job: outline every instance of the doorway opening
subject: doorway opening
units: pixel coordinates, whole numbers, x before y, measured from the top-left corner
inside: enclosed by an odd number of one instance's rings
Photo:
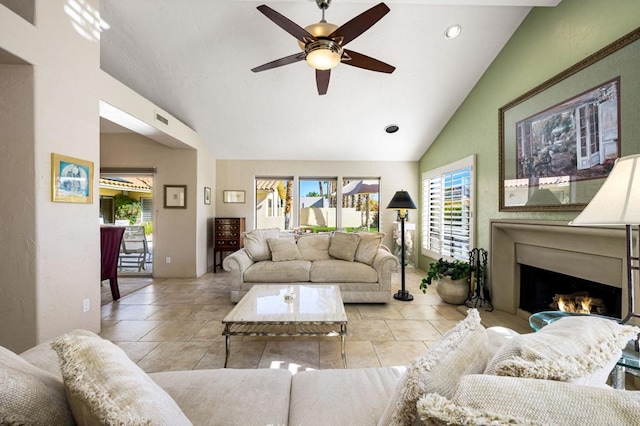
[[[153,276],[153,234],[154,226],[153,213],[154,169],[133,172],[129,169],[109,169],[108,173],[101,170],[99,183],[100,213],[100,225],[122,226],[126,227],[121,246],[118,262],[118,276]]]

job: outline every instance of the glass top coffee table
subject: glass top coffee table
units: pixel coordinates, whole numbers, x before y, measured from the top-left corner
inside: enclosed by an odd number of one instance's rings
[[[276,285],[254,285],[223,320],[224,328],[223,334],[226,341],[224,368],[226,368],[230,352],[230,336],[335,336],[341,338],[341,355],[345,369],[346,367],[345,339],[347,332],[347,318],[339,287],[335,285],[293,285],[280,284]]]
[[[640,376],[640,352],[636,351],[635,345],[635,341],[631,340],[623,350],[620,358],[611,374],[611,386],[620,390],[625,388],[625,372],[628,372],[636,376]],[[563,317],[570,316],[580,316],[585,315],[599,317],[620,323],[621,320],[617,318],[591,314],[573,313],[557,311],[543,311],[529,316],[529,323],[532,329],[536,331],[549,324]],[[629,325],[639,325],[633,323]]]

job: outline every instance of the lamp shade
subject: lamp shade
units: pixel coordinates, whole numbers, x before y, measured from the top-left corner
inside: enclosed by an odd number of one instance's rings
[[[609,175],[597,193],[584,209],[570,224],[580,226],[607,226],[640,224],[640,155],[631,155],[618,159]]]
[[[417,209],[417,206],[416,206],[408,192],[403,190],[400,190],[395,193],[392,199],[386,209]]]

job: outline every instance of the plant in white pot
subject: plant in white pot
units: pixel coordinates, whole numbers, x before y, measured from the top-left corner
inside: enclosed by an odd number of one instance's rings
[[[427,273],[427,277],[422,279],[420,286],[421,290],[426,293],[428,286],[435,282],[438,295],[447,303],[459,305],[463,304],[467,299],[469,295],[469,289],[468,278],[470,274],[470,267],[468,263],[458,260],[449,261],[441,258],[437,262],[431,263]]]

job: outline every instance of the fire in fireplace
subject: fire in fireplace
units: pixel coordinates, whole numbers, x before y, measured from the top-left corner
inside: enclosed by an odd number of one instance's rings
[[[622,289],[606,285],[522,264],[520,264],[520,309],[532,313],[553,310],[561,310],[569,312],[577,312],[597,314],[621,318],[622,302]]]
[[[553,302],[549,305],[552,309],[565,312],[582,313],[591,313],[603,315],[607,315],[608,311],[607,305],[603,299],[590,296],[589,292],[584,291],[580,291],[572,294],[557,294],[552,298]]]

